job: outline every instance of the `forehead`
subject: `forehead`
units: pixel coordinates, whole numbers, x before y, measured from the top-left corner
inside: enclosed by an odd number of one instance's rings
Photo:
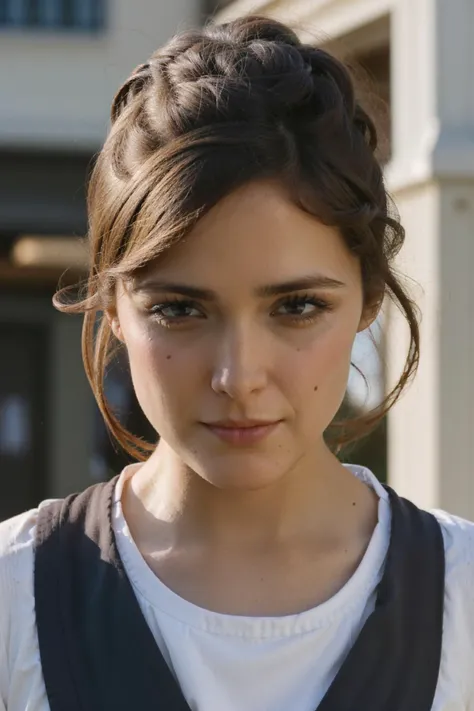
[[[282,186],[268,182],[248,184],[230,194],[203,216],[183,241],[169,250],[166,256],[153,267],[153,272],[171,278],[184,279],[217,289],[252,286],[295,278],[309,272],[317,272],[349,284],[356,284],[361,277],[357,258],[350,253],[337,229],[325,225],[292,202]]]

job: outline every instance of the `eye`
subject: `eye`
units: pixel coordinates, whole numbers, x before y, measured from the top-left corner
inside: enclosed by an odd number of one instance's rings
[[[272,315],[280,316],[294,322],[304,323],[314,320],[324,312],[330,310],[330,306],[327,302],[312,295],[296,295],[287,297],[279,302],[277,308],[273,311]]]
[[[155,316],[160,323],[164,325],[176,325],[190,319],[199,318],[204,318],[203,313],[195,303],[187,300],[173,299],[156,304],[149,310],[151,314]]]

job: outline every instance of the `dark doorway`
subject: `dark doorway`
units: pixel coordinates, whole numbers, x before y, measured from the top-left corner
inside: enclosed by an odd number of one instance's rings
[[[47,350],[48,340],[47,327],[43,325],[0,323],[0,519],[4,519],[33,507],[46,495],[46,460],[48,431],[47,422],[47,387],[45,375],[47,371]]]

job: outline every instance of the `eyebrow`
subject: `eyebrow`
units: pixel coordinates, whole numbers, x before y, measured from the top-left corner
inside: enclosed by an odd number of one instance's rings
[[[258,297],[265,298],[312,288],[337,289],[347,286],[342,282],[328,276],[316,274],[317,275],[309,275],[289,281],[258,287],[254,292]],[[148,292],[163,292],[177,294],[191,298],[207,301],[215,300],[218,298],[216,293],[209,289],[174,283],[149,279],[135,284],[132,289],[133,293]]]

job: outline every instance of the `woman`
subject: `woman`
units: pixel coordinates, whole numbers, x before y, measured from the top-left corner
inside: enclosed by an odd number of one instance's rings
[[[367,434],[392,407],[416,369],[420,349],[416,312],[392,266],[403,240],[403,229],[389,210],[380,166],[374,156],[377,140],[373,123],[356,100],[348,71],[326,52],[301,44],[289,28],[268,19],[252,17],[179,35],[137,69],[119,91],[112,106],[112,128],[96,164],[89,192],[91,267],[86,298],[72,305],[58,294],[57,308],[85,313],[83,345],[85,365],[97,402],[114,437],[138,460],[115,479],[62,502],[47,502],[0,525],[0,709],[12,710],[158,708],[206,711],[312,711],[317,708],[457,711],[474,709],[474,527],[445,513],[427,514],[404,502],[362,467],[342,465],[336,455],[340,447]],[[385,297],[392,297],[406,317],[412,340],[401,379],[378,410],[353,421],[336,421],[346,390],[354,337],[373,323]],[[126,350],[137,399],[160,440],[149,445],[124,429],[108,405],[103,392],[103,374],[118,347]]]

